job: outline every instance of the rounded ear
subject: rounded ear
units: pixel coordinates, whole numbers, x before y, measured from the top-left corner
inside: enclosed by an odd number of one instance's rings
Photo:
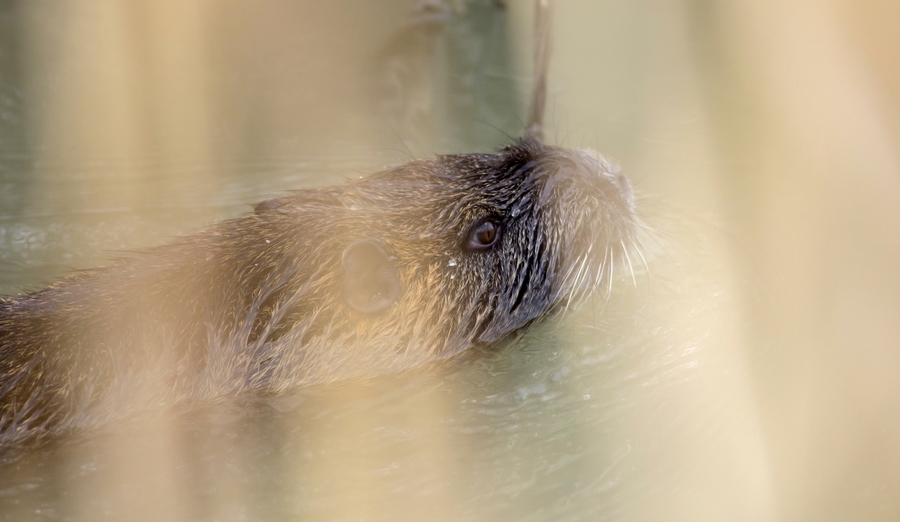
[[[342,283],[344,300],[349,307],[361,313],[371,314],[383,311],[397,302],[401,292],[399,274],[394,262],[394,258],[389,254],[386,246],[381,240],[366,238],[354,242],[345,249],[342,256]]]
[[[257,203],[254,207],[254,213],[259,214],[273,210],[274,210],[282,206],[287,202],[287,198],[276,198],[267,200]]]

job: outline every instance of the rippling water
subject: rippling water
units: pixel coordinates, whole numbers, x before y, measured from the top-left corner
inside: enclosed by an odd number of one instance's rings
[[[620,269],[609,293],[540,324],[510,345],[399,373],[305,388],[284,395],[243,397],[148,412],[123,422],[48,440],[0,447],[0,520],[898,520],[900,499],[900,342],[900,166],[897,10],[890,3],[720,2],[593,2],[559,1],[548,101],[548,141],[574,147],[592,146],[620,162],[636,188],[645,263],[633,257],[634,273]],[[171,3],[72,1],[0,3],[0,295],[38,289],[72,271],[103,265],[120,252],[146,248],[252,210],[251,204],[289,190],[336,183],[435,151],[486,151],[519,134],[530,84],[530,5],[489,0],[453,1],[444,34],[436,41],[402,1]]]
[[[736,501],[756,513],[758,496],[759,470],[729,453],[736,446],[746,449],[746,377],[726,321],[734,319],[726,266],[720,266],[722,239],[693,240],[697,228],[715,234],[709,225],[690,223],[691,234],[678,238],[671,221],[643,239],[648,265],[620,271],[608,299],[601,295],[532,329],[527,335],[495,352],[480,352],[400,374],[302,389],[284,396],[248,397],[148,414],[119,425],[4,450],[0,484],[5,519],[87,520],[126,517],[220,520],[345,519],[526,520],[656,518],[693,495],[719,498],[718,508],[730,513]],[[93,267],[118,250],[139,248],[247,211],[249,203],[288,187],[340,181],[349,172],[375,168],[377,162],[313,157],[302,163],[204,166],[243,174],[212,195],[202,183],[183,182],[173,189],[169,205],[155,208],[98,208],[82,213],[55,212],[53,203],[0,217],[4,288],[11,292],[21,285],[36,287],[74,267]],[[44,202],[65,199],[87,177],[94,188],[115,171],[92,170],[44,190]],[[152,183],[154,169],[192,169],[188,166],[149,165],[147,183]],[[706,466],[709,461],[721,461],[712,475]],[[735,371],[736,383],[721,377]]]

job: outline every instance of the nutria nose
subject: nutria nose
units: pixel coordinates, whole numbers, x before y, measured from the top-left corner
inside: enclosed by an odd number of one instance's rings
[[[616,185],[623,200],[627,203],[629,207],[633,207],[633,193],[631,185],[626,176],[623,174],[617,168],[609,174],[614,184]]]
[[[633,207],[633,193],[631,185],[626,176],[622,174],[619,167],[605,158],[597,152],[591,149],[582,149],[579,152],[588,158],[590,163],[600,176],[610,182],[618,190],[618,194],[627,205],[631,208]]]

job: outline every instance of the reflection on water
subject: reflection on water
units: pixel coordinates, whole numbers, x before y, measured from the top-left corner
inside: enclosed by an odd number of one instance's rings
[[[119,176],[120,166],[103,163],[71,167],[63,163],[45,164],[35,162],[26,170],[11,168],[5,178],[7,190],[1,196],[4,212],[0,214],[0,275],[0,294],[16,294],[23,288],[35,289],[75,269],[86,269],[108,263],[118,252],[140,249],[164,243],[179,235],[190,234],[213,222],[245,214],[262,199],[284,195],[288,189],[338,183],[351,177],[370,173],[390,161],[390,153],[380,155],[348,146],[346,155],[317,154],[287,159],[274,158],[268,161],[203,163],[187,162],[175,164],[156,158],[137,166],[129,166],[137,175],[124,186]],[[29,185],[35,178],[53,181],[42,184],[39,195],[30,194]],[[216,180],[217,188],[211,192],[209,180]],[[134,199],[132,194],[141,194],[147,197]]]
[[[9,521],[35,515],[48,519],[246,520],[319,519],[553,520],[560,519],[692,519],[699,505],[711,516],[733,515],[736,509],[748,519],[765,518],[763,456],[746,389],[746,369],[731,329],[735,326],[726,269],[716,264],[718,243],[701,241],[682,246],[661,238],[676,231],[660,230],[646,241],[651,273],[638,268],[635,280],[620,276],[608,301],[598,298],[543,325],[498,352],[478,354],[400,374],[299,390],[287,395],[233,399],[167,412],[152,412],[126,423],[47,442],[7,448],[0,478],[0,493]]]
[[[9,520],[34,512],[53,517],[229,520],[333,519],[542,520],[688,517],[696,513],[691,504],[699,500],[714,515],[733,513],[736,508],[753,520],[767,509],[757,505],[762,472],[758,433],[747,421],[748,402],[728,325],[710,331],[708,325],[730,314],[714,266],[707,271],[638,273],[638,288],[621,279],[609,301],[596,300],[540,328],[497,353],[483,353],[401,374],[299,390],[288,395],[230,400],[163,415],[153,415],[32,450],[10,451],[0,487],[1,494],[23,506]],[[704,258],[708,251],[691,255],[691,261]],[[698,287],[708,297],[697,301]]]
[[[621,271],[607,302],[599,298],[542,325],[505,348],[393,375],[298,390],[286,395],[230,399],[171,412],[152,410],[119,426],[0,449],[0,520],[848,520],[897,520],[899,511],[900,339],[898,104],[895,7],[856,7],[847,2],[585,2],[559,2],[549,96],[548,141],[600,149],[622,163],[640,195],[638,206],[653,230],[643,237],[647,267],[635,259],[635,281]],[[391,54],[392,35],[416,34],[413,2],[229,3],[132,2],[121,8],[102,2],[7,2],[0,5],[0,294],[40,287],[70,270],[102,265],[116,251],[147,247],[249,210],[248,205],[293,188],[335,183],[435,150],[488,150],[517,132],[528,87],[530,4],[452,1],[448,23],[415,52]],[[395,105],[375,103],[387,84],[396,91]],[[378,112],[398,104],[404,111],[394,120]]]

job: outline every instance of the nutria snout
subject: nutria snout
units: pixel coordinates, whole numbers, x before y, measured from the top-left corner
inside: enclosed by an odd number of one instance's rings
[[[493,154],[451,155],[411,162],[341,186],[312,189],[260,203],[252,214],[217,224],[200,233],[121,259],[104,268],[76,273],[41,291],[0,300],[0,429],[6,438],[111,418],[150,402],[157,404],[221,396],[249,390],[278,391],[304,384],[397,369],[506,340],[549,313],[607,283],[614,267],[635,243],[632,188],[616,167],[594,152],[567,150],[526,138]]]

